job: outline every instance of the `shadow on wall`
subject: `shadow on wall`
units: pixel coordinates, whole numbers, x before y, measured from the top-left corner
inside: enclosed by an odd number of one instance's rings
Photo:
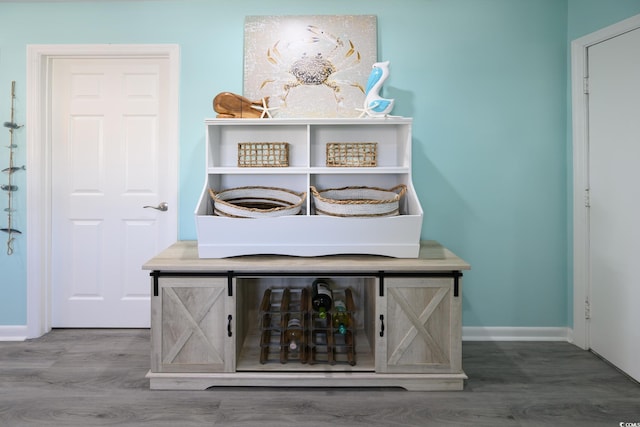
[[[384,86],[382,91],[385,98],[394,99],[395,101],[395,106],[390,115],[409,117],[414,117],[415,109],[413,103],[415,97],[413,91],[404,90],[391,86]]]

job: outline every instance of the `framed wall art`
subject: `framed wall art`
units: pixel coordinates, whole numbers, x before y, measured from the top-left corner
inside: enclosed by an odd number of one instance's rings
[[[248,16],[245,20],[244,61],[244,96],[253,100],[268,98],[268,104],[274,117],[358,117],[364,101],[364,91],[372,65],[377,59],[377,21],[374,15],[318,15],[314,16]]]

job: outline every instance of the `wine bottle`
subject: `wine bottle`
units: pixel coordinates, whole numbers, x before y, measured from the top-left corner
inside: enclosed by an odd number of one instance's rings
[[[291,351],[298,351],[302,345],[302,341],[303,333],[301,320],[300,315],[296,313],[297,314],[291,314],[290,318],[287,324],[286,335],[288,344]]]
[[[327,312],[331,310],[332,304],[332,292],[326,279],[316,279],[312,284],[312,305],[314,310],[318,311],[320,319],[325,319],[327,316]]]
[[[349,314],[348,314],[345,302],[341,300],[336,300],[334,303],[333,321],[333,325],[335,329],[337,329],[340,334],[345,335],[347,331],[347,329],[349,322]]]

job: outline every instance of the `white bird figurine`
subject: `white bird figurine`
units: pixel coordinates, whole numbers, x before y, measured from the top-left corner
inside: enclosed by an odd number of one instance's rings
[[[361,117],[365,115],[365,114],[372,117],[383,117],[390,113],[394,106],[394,99],[390,99],[382,98],[379,93],[383,84],[389,75],[389,61],[385,61],[383,62],[378,62],[373,64],[371,73],[368,79],[365,95],[364,108]]]

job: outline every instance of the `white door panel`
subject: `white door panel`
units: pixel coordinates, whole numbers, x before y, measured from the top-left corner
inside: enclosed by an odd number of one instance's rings
[[[640,250],[640,229],[637,224],[640,216],[640,167],[640,60],[640,28],[589,47],[588,52],[589,94],[589,176],[590,198],[589,220],[590,272],[590,348],[636,379],[640,381],[640,311],[637,307],[640,302],[640,281],[635,268]]]
[[[52,207],[53,297],[52,322],[54,327],[149,327],[149,280],[141,265],[159,251],[175,241],[177,232],[176,197],[174,186],[176,153],[168,149],[167,132],[164,127],[167,122],[168,76],[168,59],[54,59],[52,95],[52,166],[53,200]],[[156,205],[165,201],[169,203],[169,211],[163,212],[142,207]]]

